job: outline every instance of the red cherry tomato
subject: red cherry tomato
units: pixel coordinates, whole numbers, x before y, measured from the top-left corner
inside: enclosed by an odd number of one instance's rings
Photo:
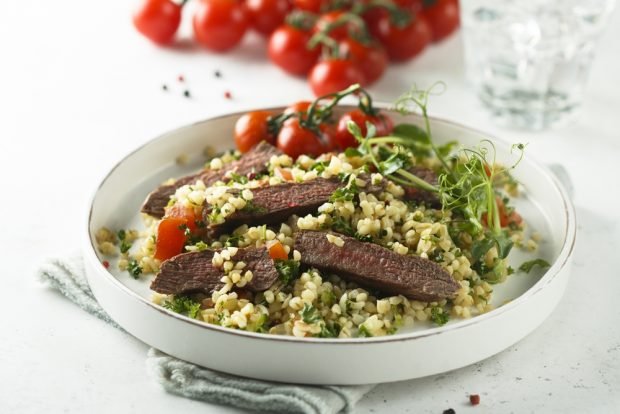
[[[395,3],[400,7],[415,14],[419,12],[423,9],[424,5],[424,0],[394,0],[394,4]]]
[[[170,0],[143,0],[133,16],[133,24],[140,33],[155,43],[163,45],[169,43],[173,38],[179,26],[181,18],[181,6]]]
[[[292,118],[285,121],[277,137],[277,147],[285,153],[295,159],[301,155],[305,154],[311,156],[317,156],[326,151],[326,145],[318,135],[313,131],[302,126],[298,118]]]
[[[284,111],[284,114],[289,114],[304,113],[308,110],[312,103],[313,102],[307,101],[300,101],[288,106]]]
[[[311,12],[316,14],[320,13],[322,9],[326,2],[326,0],[293,0],[293,5],[298,9]]]
[[[193,20],[194,35],[197,41],[205,47],[214,51],[221,52],[228,50],[236,46],[242,39],[246,31],[248,24],[248,18],[245,9],[240,1],[234,0],[200,0],[197,5]]]
[[[285,71],[295,75],[306,75],[318,59],[321,50],[317,47],[310,50],[306,47],[310,37],[310,33],[300,30],[288,25],[283,25],[274,31],[269,39],[268,50],[268,54],[270,58],[274,63]]]
[[[363,73],[359,67],[351,60],[329,58],[318,63],[312,68],[308,78],[310,86],[316,96],[322,96],[331,93],[337,92],[344,89],[353,84],[359,83],[363,84],[365,80]]]
[[[357,147],[359,144],[353,135],[348,130],[348,122],[352,121],[359,126],[363,137],[367,132],[366,122],[369,122],[375,126],[376,130],[375,136],[385,136],[391,133],[393,126],[391,118],[384,114],[380,113],[377,115],[369,115],[358,109],[343,114],[338,122],[336,132],[335,139],[339,148],[344,150],[349,147]]]
[[[324,14],[319,17],[314,26],[314,31],[316,32],[323,31],[327,30],[328,26],[335,23],[339,18],[345,14],[345,12],[340,10],[336,10]],[[331,29],[329,32],[326,32],[331,38],[336,39],[345,39],[348,35],[349,25],[345,23]]]
[[[347,38],[339,42],[339,50],[340,54],[354,61],[364,74],[365,80],[365,85],[370,85],[381,77],[387,67],[388,61],[387,54],[382,46],[378,44],[365,45],[353,39]]]
[[[412,58],[417,55],[428,45],[432,38],[432,33],[430,27],[425,19],[419,15],[414,17],[413,21],[406,26],[401,28],[392,24],[388,15],[386,14],[378,19],[374,25],[370,27],[371,33],[384,45],[390,59],[394,61],[404,61]]]
[[[284,20],[290,9],[290,5],[288,0],[246,0],[246,7],[252,27],[261,34],[266,35],[270,34],[285,21]]]
[[[234,134],[235,143],[240,152],[245,153],[262,141],[266,141],[272,144],[275,142],[275,138],[269,131],[268,124],[268,120],[271,115],[268,111],[253,111],[245,114],[238,119],[235,125]]]
[[[460,21],[459,16],[459,8],[457,0],[438,0],[422,12],[422,15],[426,18],[430,25],[434,41],[438,41],[443,39],[455,31],[458,26]]]

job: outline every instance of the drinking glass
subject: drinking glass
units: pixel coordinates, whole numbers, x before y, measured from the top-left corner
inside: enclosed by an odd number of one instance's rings
[[[615,0],[460,0],[464,43],[466,75],[483,104],[501,124],[513,127],[537,130],[551,126],[563,120],[578,107],[582,100],[597,41],[613,9]]]

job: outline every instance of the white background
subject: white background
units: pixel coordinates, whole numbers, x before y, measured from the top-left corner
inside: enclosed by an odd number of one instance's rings
[[[254,107],[285,104],[311,96],[304,81],[288,77],[266,61],[264,43],[255,37],[248,38],[241,48],[228,55],[213,55],[198,49],[187,40],[176,50],[159,50],[137,36],[130,24],[130,4],[121,0],[94,2],[71,0],[1,0],[0,9],[0,251],[3,294],[0,303],[0,413],[169,412],[237,412],[233,410],[168,395],[145,374],[145,345],[85,314],[56,293],[39,286],[32,274],[42,258],[78,250],[86,199],[107,169],[128,151],[166,130],[217,114]],[[461,42],[458,35],[430,49],[412,63],[392,67],[372,90],[379,99],[390,101],[414,82],[426,86],[439,79],[449,84],[448,92],[433,101],[430,111],[512,140],[529,142],[528,151],[544,161],[563,163],[574,180],[579,227],[574,270],[566,295],[553,315],[529,337],[490,360],[445,375],[379,386],[359,403],[357,412],[441,412],[450,406],[460,412],[583,412],[602,413],[620,410],[620,308],[616,303],[620,291],[618,167],[620,163],[620,45],[620,13],[615,13],[599,48],[581,115],[568,127],[535,135],[494,128],[463,83]],[[194,98],[182,98],[183,86],[174,81],[182,73]],[[467,394],[480,393],[481,406],[469,407]],[[232,101],[222,98],[227,89],[234,95]],[[212,75],[217,68],[224,74],[221,80]],[[168,83],[170,92],[161,92],[161,83]]]

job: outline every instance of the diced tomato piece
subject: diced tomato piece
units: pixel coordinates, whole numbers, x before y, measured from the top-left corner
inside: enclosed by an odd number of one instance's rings
[[[166,260],[178,254],[182,253],[183,248],[186,241],[185,231],[184,229],[186,225],[189,229],[189,224],[187,218],[175,217],[165,217],[160,222],[158,226],[157,232],[156,247],[154,257],[159,260]]]
[[[288,255],[285,250],[283,245],[279,242],[279,241],[275,243],[270,247],[269,248],[269,254],[272,259],[277,260],[284,260],[288,259]]]
[[[165,217],[167,218],[172,217],[185,219],[187,227],[193,232],[197,229],[197,222],[199,219],[196,215],[193,208],[191,207],[179,205],[174,205],[166,209]]]

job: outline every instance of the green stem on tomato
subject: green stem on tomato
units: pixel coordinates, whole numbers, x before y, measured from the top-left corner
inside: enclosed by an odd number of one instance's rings
[[[306,120],[299,120],[305,127],[310,128],[314,127],[318,125],[331,114],[332,109],[345,97],[352,94],[363,90],[359,84],[355,84],[342,91],[324,95],[314,100],[307,111],[307,116]],[[319,102],[326,99],[331,99],[331,101],[323,106],[319,108]],[[315,114],[320,111],[319,116],[316,120],[315,118]]]

